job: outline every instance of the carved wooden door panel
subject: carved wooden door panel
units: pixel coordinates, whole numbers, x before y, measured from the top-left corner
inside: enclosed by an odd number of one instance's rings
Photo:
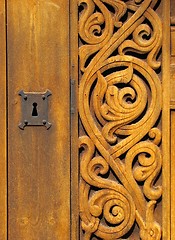
[[[79,25],[80,40],[79,45],[80,68],[79,99],[79,110],[81,122],[79,126],[80,132],[80,193],[81,239],[117,239],[148,240],[173,239],[175,226],[174,215],[170,225],[170,183],[170,100],[169,96],[170,86],[170,2],[153,0],[130,0],[126,1],[96,0],[80,0]],[[174,186],[172,181],[172,192]],[[173,175],[174,167],[171,171]]]
[[[10,0],[0,0],[0,93],[1,113],[0,124],[1,128],[0,141],[1,150],[0,167],[0,240],[101,240],[123,239],[134,240],[166,240],[175,239],[175,191],[173,191],[175,182],[174,167],[175,146],[174,133],[175,129],[174,100],[175,79],[174,74],[174,1],[165,0]],[[40,126],[32,126],[31,119],[35,122],[43,114],[42,101],[47,101],[43,93],[49,90],[52,94],[48,99],[47,116],[52,125],[48,130],[46,118],[41,119]],[[37,98],[30,98],[33,93],[41,94],[41,99]],[[24,121],[24,131],[17,126]],[[19,91],[23,91],[20,97]]]
[[[1,139],[2,143],[1,148],[1,188],[0,239],[23,240],[43,240],[70,239],[70,140],[69,73],[69,2],[64,0],[45,1],[39,0],[10,0],[6,1],[0,1],[1,11],[1,68],[1,78],[2,134]],[[52,94],[48,99],[48,118],[52,125],[48,130],[44,127],[45,122],[43,118],[43,126],[26,126],[30,124],[29,118],[39,119],[43,112],[42,102],[47,101],[41,96],[33,100],[24,96],[24,100],[18,93],[22,90],[26,93],[43,93],[49,90]],[[23,114],[28,111],[28,118],[23,119],[26,125],[23,131],[18,126],[22,120]],[[21,102],[26,101],[26,106],[22,109]],[[7,109],[7,122],[5,122],[5,109]],[[3,25],[5,21],[7,25]]]

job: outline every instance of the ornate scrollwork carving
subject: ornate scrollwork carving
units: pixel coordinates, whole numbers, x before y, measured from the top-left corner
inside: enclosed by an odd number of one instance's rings
[[[127,234],[132,235],[135,222],[140,230],[139,236],[143,240],[161,240],[161,227],[154,217],[154,210],[162,194],[162,188],[157,182],[161,171],[162,159],[160,146],[161,142],[160,119],[162,100],[161,82],[156,70],[160,68],[160,63],[157,59],[161,46],[161,22],[153,7],[157,4],[157,0],[79,0],[80,10],[79,29],[80,39],[80,65],[81,73],[79,89],[79,110],[81,122],[80,150],[81,148],[80,161],[81,176],[80,185],[80,214],[83,232],[83,239],[90,239],[94,236],[104,239],[118,239]]]

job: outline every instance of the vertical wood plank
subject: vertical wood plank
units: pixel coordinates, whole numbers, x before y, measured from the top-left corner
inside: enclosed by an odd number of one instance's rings
[[[171,111],[171,239],[175,239],[175,228],[174,230],[175,222],[175,193],[174,189],[175,183],[175,173],[174,175],[175,167],[175,139],[174,135],[175,131],[175,112],[173,111]]]
[[[171,112],[171,239],[175,239],[175,227],[174,229],[175,223],[175,193],[174,189],[175,183],[175,136],[174,138],[175,130],[175,110],[174,112],[175,106],[175,25],[175,2],[172,0],[171,1],[171,12],[170,10],[171,16],[171,108],[173,109]]]
[[[32,239],[45,240],[70,239],[70,145],[69,88],[69,5],[68,1],[62,0],[45,1],[39,0],[8,0],[8,56],[9,102],[9,165],[8,173],[9,183],[9,215],[8,228],[9,240],[17,240]],[[18,128],[21,116],[21,99],[17,92],[22,89],[27,92],[34,91],[42,92],[48,89],[53,93],[49,100],[49,119],[53,126],[48,130],[44,127],[26,127],[23,131]]]
[[[170,219],[171,208],[170,210],[170,0],[163,0],[163,46],[162,50],[163,52],[162,57],[163,55],[162,68],[162,79],[163,97],[163,101],[162,124],[162,140],[163,162],[163,169],[162,173],[163,179],[163,216],[162,223],[163,227],[162,231],[163,237],[164,240],[170,240],[171,238]]]
[[[79,173],[78,151],[78,108],[77,110],[78,102],[78,48],[78,12],[77,1],[73,0],[71,0],[70,3],[70,58],[70,73],[71,79],[74,83],[72,90],[73,90],[71,99],[73,99],[72,106],[74,108],[71,115],[71,240],[79,239],[79,194],[78,196],[79,188],[79,176],[78,171]]]
[[[6,23],[5,4],[5,0],[1,0],[3,1],[0,1],[0,107],[0,124],[1,128],[0,141],[1,150],[0,155],[0,239],[5,240],[7,239],[7,223],[6,225],[7,219],[7,187],[6,166],[7,162],[6,145]]]

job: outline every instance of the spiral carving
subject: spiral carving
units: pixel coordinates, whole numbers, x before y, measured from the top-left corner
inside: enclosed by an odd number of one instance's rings
[[[81,218],[86,220],[82,222],[82,228],[89,233],[95,232],[96,236],[100,237],[104,239],[113,239],[121,237],[125,233],[131,228],[135,220],[135,206],[133,200],[131,196],[124,187],[120,184],[108,179],[103,179],[100,175],[106,174],[109,170],[109,166],[106,162],[102,157],[93,157],[94,152],[95,148],[92,141],[87,137],[80,137],[80,147],[83,147],[85,151],[82,156],[81,167],[81,184],[82,190],[86,188],[87,183],[92,186],[95,186],[102,189],[93,194],[89,199],[84,200],[84,196],[83,192],[80,192],[80,205]],[[102,214],[106,222],[112,225],[111,229],[99,219]],[[86,208],[87,216],[84,211]],[[87,192],[88,195],[89,188]],[[87,215],[89,215],[88,219]]]
[[[80,70],[81,68],[79,91],[79,110],[81,122],[80,127],[80,209],[81,225],[83,230],[81,239],[89,239],[93,237],[105,239],[119,239],[127,234],[135,234],[134,222],[138,225],[140,232],[138,236],[143,240],[149,239],[154,240],[161,240],[161,227],[154,217],[154,210],[162,194],[162,188],[159,183],[162,164],[161,143],[161,120],[162,96],[161,81],[156,71],[161,69],[161,64],[158,58],[160,53],[162,36],[161,21],[154,8],[157,2],[156,0],[85,0],[79,2],[80,10],[79,26],[80,42]]]

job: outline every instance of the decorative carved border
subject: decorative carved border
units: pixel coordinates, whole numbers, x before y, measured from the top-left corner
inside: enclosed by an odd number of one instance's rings
[[[162,87],[158,72],[161,68],[161,63],[157,60],[161,49],[162,33],[162,24],[155,8],[158,0],[79,0],[80,11],[79,26],[80,44],[79,53],[81,74],[79,86],[79,112],[81,121],[80,134],[80,209],[81,225],[83,232],[83,239],[89,239],[93,236],[104,239],[118,239],[134,232],[135,224],[139,227],[139,237],[143,240],[161,240],[161,224],[157,222],[154,212],[157,204],[160,200],[162,195],[161,178],[160,174],[162,165],[161,140]]]

